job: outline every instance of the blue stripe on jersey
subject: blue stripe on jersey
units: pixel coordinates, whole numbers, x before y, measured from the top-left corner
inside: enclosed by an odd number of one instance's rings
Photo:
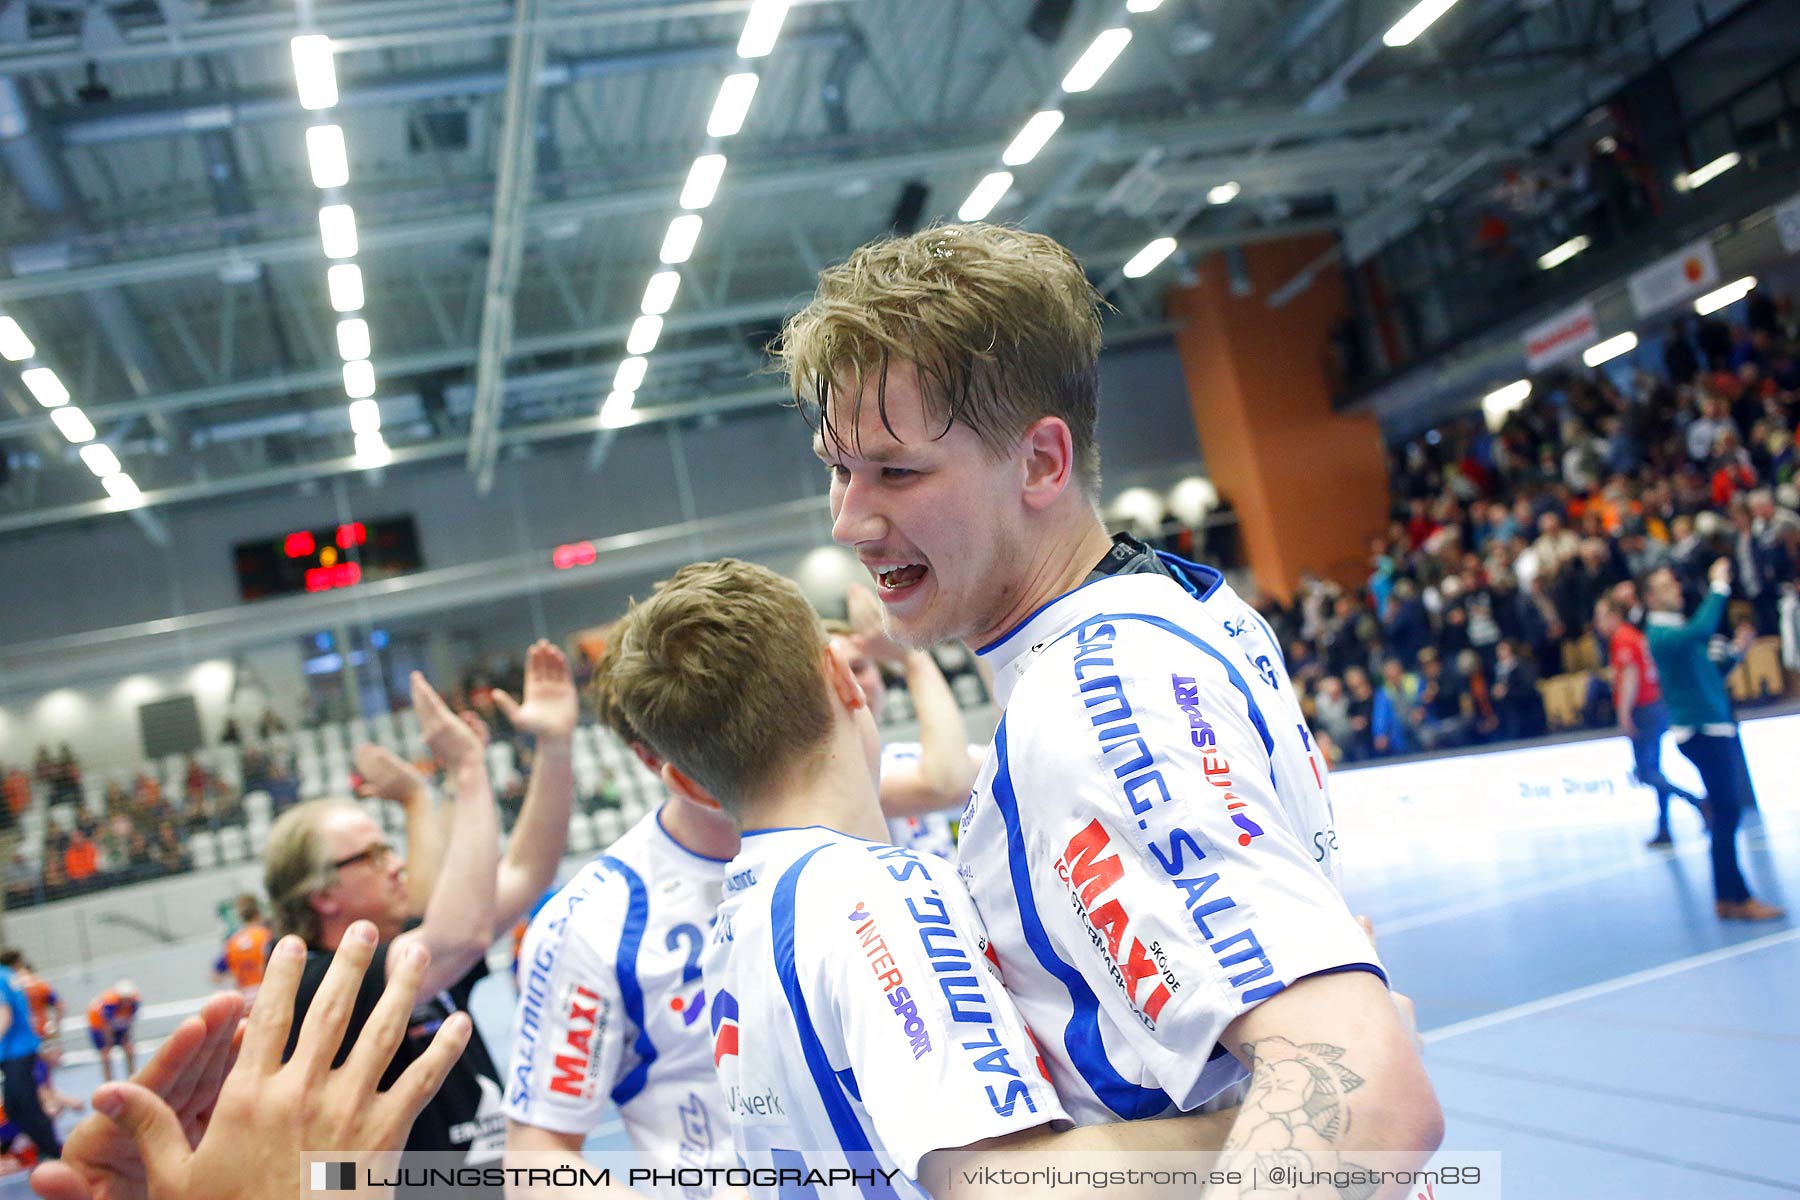
[[[646,1029],[643,994],[637,976],[637,959],[648,918],[648,893],[643,881],[634,870],[615,857],[605,856],[598,861],[606,869],[617,872],[627,885],[629,895],[627,911],[615,960],[615,969],[626,1017],[639,1031],[634,1046],[637,1063],[610,1093],[614,1103],[622,1107],[636,1097],[645,1087],[649,1070],[658,1055]]]
[[[1274,739],[1244,677],[1222,652],[1207,642],[1163,617],[1138,613],[1108,613],[1095,615],[1081,622],[1081,627],[1104,621],[1139,621],[1163,630],[1187,642],[1215,659],[1225,671],[1229,680],[1245,699],[1249,717],[1259,733],[1272,764],[1274,752]],[[1076,630],[1072,629],[1062,637],[1071,636]]]
[[[865,1170],[875,1167],[871,1141],[845,1095],[845,1089],[838,1072],[831,1066],[829,1057],[813,1023],[798,978],[795,953],[796,895],[800,875],[811,858],[826,847],[820,846],[806,852],[786,870],[777,883],[771,899],[772,940],[776,972],[794,1020],[803,1055],[816,1092],[828,1116],[838,1147],[849,1156],[851,1166]],[[858,1185],[866,1197],[893,1197],[897,1194],[887,1185]]]
[[[1099,1026],[1098,1001],[1081,972],[1058,955],[1038,914],[1019,816],[1017,796],[1011,777],[1005,715],[993,740],[998,763],[991,791],[1006,829],[1008,865],[1018,904],[1021,927],[1027,942],[1041,966],[1064,985],[1069,995],[1072,1012],[1064,1031],[1064,1044],[1073,1065],[1100,1101],[1120,1119],[1133,1120],[1152,1117],[1172,1106],[1171,1098],[1160,1089],[1140,1087],[1121,1076],[1106,1054]]]

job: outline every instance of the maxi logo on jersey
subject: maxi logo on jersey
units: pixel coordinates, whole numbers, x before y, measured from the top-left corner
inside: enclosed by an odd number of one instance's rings
[[[1181,986],[1179,978],[1156,958],[1140,939],[1128,934],[1133,922],[1122,902],[1116,897],[1096,906],[1095,901],[1123,877],[1123,865],[1117,854],[1103,855],[1111,839],[1097,818],[1071,839],[1054,865],[1059,878],[1067,885],[1074,908],[1086,925],[1096,949],[1102,951],[1115,983],[1124,993],[1141,1022],[1152,1031],[1163,1008]]]
[[[610,1018],[610,1001],[580,982],[565,987],[557,1010],[563,1014],[562,1040],[554,1059],[554,1075],[549,1084],[549,1090],[563,1096],[584,1100],[592,1099],[597,1090],[599,1062],[598,1047],[603,1045]]]
[[[901,1023],[916,1062],[933,1049],[925,1022],[896,962],[876,924],[863,903],[859,902],[849,917],[871,969],[882,986],[884,994]]]
[[[1004,1044],[977,972],[988,968],[976,965],[937,888],[928,887],[923,895],[907,895],[906,905],[954,1026],[966,1026],[958,1043],[977,1072],[1004,1076],[1003,1089],[987,1083],[984,1091],[994,1113],[1011,1117],[1021,1100],[1028,1112],[1037,1113],[1030,1087],[1019,1070],[1012,1065],[1010,1053]],[[919,879],[928,884],[932,875],[915,852],[891,846],[870,845],[867,850],[878,858],[896,883]]]

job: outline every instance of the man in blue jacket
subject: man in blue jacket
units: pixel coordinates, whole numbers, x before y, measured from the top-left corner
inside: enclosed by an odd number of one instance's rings
[[[1755,921],[1781,919],[1786,912],[1752,897],[1739,867],[1735,837],[1744,803],[1754,804],[1747,766],[1721,672],[1708,655],[1708,643],[1724,617],[1731,579],[1731,560],[1721,557],[1709,568],[1709,593],[1691,619],[1683,619],[1684,601],[1679,580],[1668,566],[1654,571],[1646,582],[1648,638],[1679,749],[1699,771],[1713,812],[1711,854],[1717,913],[1723,919]]]

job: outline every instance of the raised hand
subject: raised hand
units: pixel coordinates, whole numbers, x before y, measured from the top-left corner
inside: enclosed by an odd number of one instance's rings
[[[421,736],[440,764],[446,769],[482,762],[485,740],[463,720],[457,717],[419,672],[412,672],[411,689],[413,706],[420,723]]]
[[[516,729],[540,738],[568,738],[572,733],[579,716],[579,696],[567,659],[561,650],[545,640],[539,640],[530,647],[527,654],[522,704],[500,688],[492,690],[493,699],[507,719]]]
[[[358,796],[379,798],[406,805],[429,795],[425,779],[411,764],[387,748],[373,744],[362,744],[354,751],[354,764],[364,783],[358,790]]]
[[[131,1081],[159,1099],[175,1116],[189,1145],[197,1145],[208,1127],[221,1084],[236,1058],[244,1001],[238,992],[210,996],[197,1014],[184,1020]],[[131,1135],[111,1118],[95,1113],[81,1120],[64,1143],[62,1160],[43,1163],[31,1176],[30,1187],[42,1200],[147,1200],[150,1194],[145,1164]]]
[[[303,1154],[323,1150],[362,1166],[400,1148],[416,1116],[442,1082],[473,1031],[467,1014],[457,1013],[444,1022],[427,1051],[384,1093],[376,1088],[405,1030],[429,953],[418,942],[398,948],[383,994],[341,1069],[331,1070],[358,987],[375,951],[376,930],[368,921],[351,925],[309,1010],[291,1061],[281,1062],[306,951],[299,939],[290,936],[277,945],[243,1037],[236,1064],[219,1089],[211,1123],[197,1145],[191,1142],[176,1111],[158,1094],[135,1084],[103,1085],[94,1095],[95,1107],[128,1132],[138,1147],[151,1200],[288,1200],[301,1193],[305,1177]]]

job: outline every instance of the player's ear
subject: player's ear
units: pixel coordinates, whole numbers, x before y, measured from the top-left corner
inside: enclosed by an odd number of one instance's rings
[[[1072,432],[1067,422],[1057,417],[1044,417],[1031,424],[1020,436],[1018,451],[1023,457],[1024,469],[1022,499],[1029,508],[1041,510],[1050,506],[1065,490],[1073,478],[1075,469],[1075,455]]]
[[[845,709],[852,712],[867,706],[867,700],[850,664],[849,656],[839,649],[836,638],[827,642],[824,647],[822,661],[826,682],[837,702]]]
[[[630,743],[630,748],[641,764],[654,774],[660,775],[664,762],[661,758],[648,749],[645,745],[639,742],[634,741]]]
[[[703,807],[722,811],[722,807],[716,799],[697,782],[670,762],[663,762],[660,774],[665,785],[672,793]]]

